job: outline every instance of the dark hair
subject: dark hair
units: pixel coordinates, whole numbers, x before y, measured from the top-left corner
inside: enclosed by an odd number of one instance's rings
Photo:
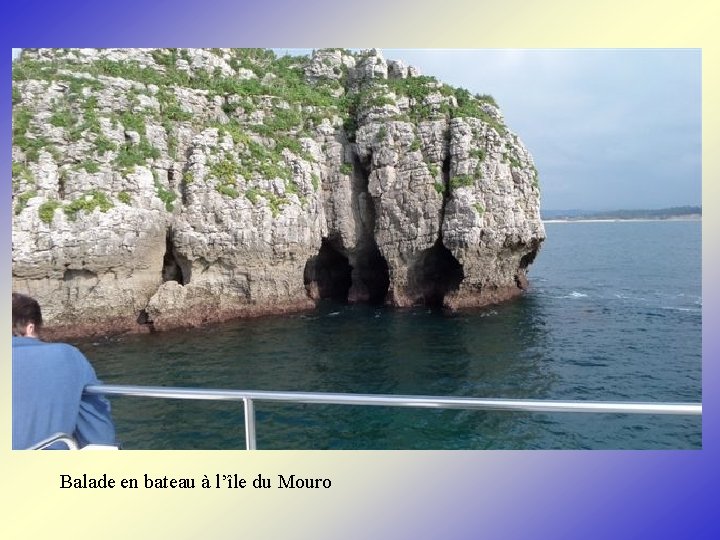
[[[12,293],[12,327],[13,335],[17,335],[21,336],[25,334],[25,330],[28,324],[34,323],[37,330],[42,326],[42,316],[40,307],[37,301],[31,297],[20,293]]]

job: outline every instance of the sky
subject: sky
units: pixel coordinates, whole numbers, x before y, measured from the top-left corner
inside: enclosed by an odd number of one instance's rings
[[[599,49],[463,50],[383,49],[384,58],[401,60],[446,83],[466,88],[474,93],[491,94],[502,110],[508,127],[520,137],[532,154],[540,176],[542,208],[546,210],[598,210],[656,208],[701,204],[701,53],[699,49]],[[310,54],[310,49],[282,49],[292,54]]]
[[[469,89],[474,93],[493,95],[504,114],[507,125],[518,134],[532,154],[540,175],[542,209],[572,209],[597,210],[651,208],[701,204],[701,53],[699,49],[578,49],[536,50],[383,50],[384,56],[418,66],[425,75],[433,75],[444,82]]]

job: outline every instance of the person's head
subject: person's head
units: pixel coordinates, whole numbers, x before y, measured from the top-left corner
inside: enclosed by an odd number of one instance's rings
[[[36,337],[42,325],[42,316],[40,307],[37,301],[31,297],[20,293],[12,293],[12,332],[14,336],[19,336]]]

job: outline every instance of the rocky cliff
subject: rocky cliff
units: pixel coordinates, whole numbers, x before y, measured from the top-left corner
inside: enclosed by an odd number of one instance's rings
[[[13,66],[13,214],[12,249],[14,290],[34,295],[43,306],[47,325],[63,335],[185,326],[241,316],[306,309],[322,298],[408,306],[421,303],[451,307],[478,306],[515,296],[527,285],[526,272],[545,236],[540,217],[538,175],[526,147],[506,125],[493,99],[448,86],[374,50],[353,53],[339,49],[318,50],[310,57],[277,57],[269,50],[245,49],[26,49]]]

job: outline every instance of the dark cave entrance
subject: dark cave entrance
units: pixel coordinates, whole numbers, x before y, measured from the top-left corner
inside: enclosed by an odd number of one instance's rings
[[[519,265],[520,269],[527,269],[529,265],[533,263],[539,251],[540,247],[540,241],[536,239],[532,239],[529,245],[530,251],[523,256],[520,260],[520,264]]]
[[[190,280],[190,273],[188,265],[183,265],[186,267],[184,272],[183,266],[176,253],[172,239],[172,231],[168,231],[166,238],[166,249],[163,260],[162,277],[163,282],[171,281],[175,281],[181,285],[186,285]]]
[[[463,267],[439,239],[432,247],[421,252],[416,260],[409,268],[408,277],[409,292],[415,296],[415,302],[432,307],[442,307],[447,294],[457,290],[464,277]]]
[[[380,305],[384,303],[389,289],[389,268],[386,260],[382,255],[376,243],[373,239],[353,257],[352,287],[349,300],[353,302],[363,302],[375,305]]]
[[[326,237],[321,240],[321,246],[317,256],[310,258],[306,264],[304,274],[304,282],[310,296],[317,299],[331,299],[337,301],[346,302],[352,282],[352,268],[347,257],[334,247]]]
[[[387,261],[380,251],[375,238],[376,211],[374,201],[368,190],[372,157],[361,158],[354,152],[353,157],[353,169],[356,173],[353,177],[353,192],[352,199],[353,216],[359,228],[359,235],[356,248],[348,254],[353,268],[352,277],[352,283],[348,300],[353,303],[367,303],[373,305],[381,305],[385,302],[390,285],[389,268]]]
[[[359,302],[377,305],[384,303],[389,287],[389,270],[387,262],[380,252],[374,241],[353,251],[349,256],[345,256],[342,249],[337,247],[337,242],[323,237],[318,254],[307,261],[304,273],[304,283],[309,296],[315,300],[328,299],[340,302]]]

